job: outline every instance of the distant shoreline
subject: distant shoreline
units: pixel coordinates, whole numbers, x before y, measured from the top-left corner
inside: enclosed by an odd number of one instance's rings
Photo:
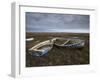
[[[28,33],[52,33],[50,34],[55,33],[61,33],[59,34],[63,33],[66,34],[64,33],[69,34],[74,34],[72,33],[79,34],[89,34],[89,32],[25,32]]]
[[[89,33],[73,33],[61,32],[26,32],[26,37],[28,38],[32,36],[45,36],[43,37],[47,36],[45,37],[50,36],[57,37],[70,36],[79,36],[77,35],[85,36],[89,36]]]

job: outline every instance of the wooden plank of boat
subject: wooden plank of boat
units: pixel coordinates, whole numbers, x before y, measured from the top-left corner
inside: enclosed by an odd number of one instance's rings
[[[26,41],[33,41],[35,39],[33,38],[27,38]]]
[[[54,44],[50,41],[52,40],[48,40],[41,42],[29,49],[30,50],[35,50],[42,46],[49,44]]]
[[[33,55],[34,56],[42,56],[48,53],[53,47],[53,42],[52,44],[51,40],[47,40],[42,42],[41,42],[38,44],[29,49],[29,53]]]

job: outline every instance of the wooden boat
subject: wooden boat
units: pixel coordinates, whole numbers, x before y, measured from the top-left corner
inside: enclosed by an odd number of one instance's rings
[[[47,40],[42,42],[41,42],[29,49],[29,53],[33,56],[42,56],[48,53],[53,47],[53,42],[52,44],[51,40]]]
[[[70,38],[56,38],[54,42],[54,45],[61,47],[69,47],[80,48],[84,47],[85,43],[85,40],[83,40],[77,37],[74,37]]]
[[[54,38],[50,40],[48,40],[41,42],[29,49],[29,53],[33,56],[42,56],[47,54],[53,47],[53,45],[60,47],[69,47],[73,48],[73,47],[77,48],[81,48],[84,47],[85,43],[85,41],[78,38],[72,37],[74,38],[60,38],[56,37],[58,38]]]

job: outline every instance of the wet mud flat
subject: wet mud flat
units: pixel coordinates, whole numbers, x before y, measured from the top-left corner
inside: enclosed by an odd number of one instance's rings
[[[88,64],[90,63],[89,59],[90,61],[89,57],[90,59],[89,55],[90,57],[89,48],[89,33],[46,33],[48,32],[42,33],[37,32],[31,33],[33,32],[27,32],[26,34],[26,38],[30,38],[33,37],[34,39],[33,41],[27,42],[26,43],[26,67],[32,67],[47,66],[55,66],[70,65],[83,65]],[[48,52],[48,54],[41,56],[33,56],[29,54],[28,49],[41,42],[47,40],[54,38],[56,37],[63,37],[61,38],[65,37],[63,38],[74,37],[79,37],[80,39],[84,39],[85,41],[85,46],[82,48],[71,48],[63,47],[53,46],[53,49]]]

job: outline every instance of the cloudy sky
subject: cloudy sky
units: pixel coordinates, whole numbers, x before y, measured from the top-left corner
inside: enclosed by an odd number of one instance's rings
[[[89,32],[89,15],[84,15],[68,14],[63,14],[47,13],[40,13],[26,12],[26,32]]]

